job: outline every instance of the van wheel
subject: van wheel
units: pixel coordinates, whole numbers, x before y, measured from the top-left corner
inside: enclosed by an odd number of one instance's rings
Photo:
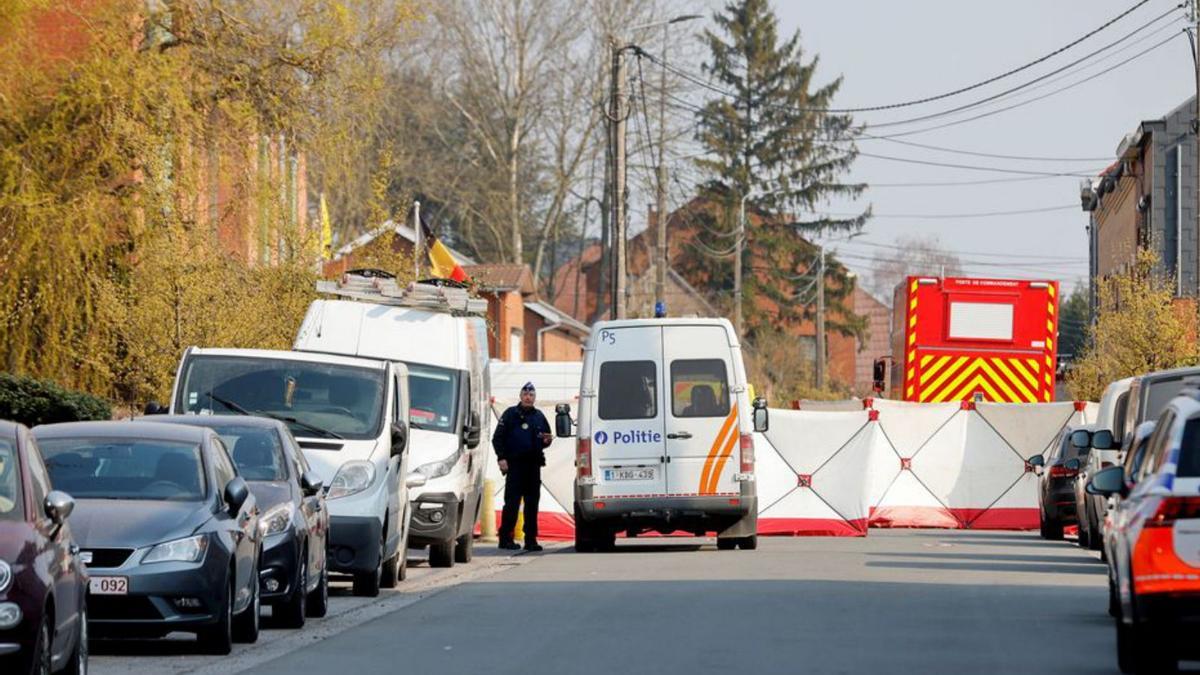
[[[367,572],[359,572],[354,574],[353,579],[353,595],[361,597],[378,597],[381,585],[384,549],[381,538],[379,553],[380,561],[374,570]]]
[[[454,552],[455,544],[455,539],[447,542],[440,542],[435,544],[431,544],[429,550],[429,558],[430,566],[436,568],[449,568],[453,567],[455,560]]]
[[[380,583],[382,588],[394,588],[401,578],[400,571],[401,559],[406,557],[406,550],[402,549],[382,565],[381,572],[381,581]]]
[[[616,532],[603,532],[595,536],[596,550],[603,552],[610,552],[616,549]]]
[[[577,504],[574,509],[574,531],[575,551],[578,553],[592,553],[596,550],[592,535],[591,529],[582,518]]]
[[[757,534],[742,538],[738,543],[738,544],[742,550],[757,550],[758,538]]]
[[[473,545],[474,537],[472,532],[468,532],[459,538],[456,543],[454,555],[454,559],[456,563],[470,563],[473,557]]]
[[[717,538],[717,546],[718,550],[726,551],[729,550],[735,550],[739,542],[738,538]]]

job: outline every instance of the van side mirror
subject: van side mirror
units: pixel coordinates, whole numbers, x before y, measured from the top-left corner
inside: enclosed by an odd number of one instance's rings
[[[1070,444],[1077,449],[1090,449],[1092,442],[1092,433],[1084,429],[1079,429],[1072,432],[1070,436]]]
[[[752,403],[753,430],[759,433],[763,433],[769,430],[769,416],[766,398],[756,397]]]
[[[1107,497],[1122,493],[1125,489],[1124,472],[1123,467],[1113,466],[1102,470],[1094,474],[1085,486],[1085,490],[1089,495]]]
[[[1098,430],[1091,434],[1091,438],[1090,447],[1099,450],[1107,450],[1116,449],[1120,446],[1116,442],[1113,434],[1111,430]]]
[[[467,425],[464,430],[464,443],[468,449],[474,449],[479,445],[481,438],[481,426],[478,412],[472,411]]]
[[[567,438],[573,436],[573,423],[570,416],[571,408],[569,404],[563,403],[556,405],[555,412],[556,410],[555,430],[556,436],[560,438]]]
[[[887,366],[885,358],[876,358],[873,363],[873,389],[876,393],[880,393],[884,391],[885,387]]]
[[[303,494],[307,497],[315,496],[323,489],[323,482],[318,478],[316,474],[310,471],[305,471],[300,478],[300,483]]]
[[[391,427],[390,437],[391,441],[390,454],[393,457],[399,456],[403,454],[407,447],[408,435],[407,427],[402,423],[394,422]]]
[[[242,477],[238,476],[229,481],[226,486],[224,492],[224,500],[228,508],[231,515],[236,515],[242,508],[250,495],[248,485]]]

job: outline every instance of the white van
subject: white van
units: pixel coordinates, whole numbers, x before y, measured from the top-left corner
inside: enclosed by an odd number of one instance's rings
[[[403,364],[341,356],[257,349],[206,349],[191,347],[185,352],[176,377],[169,411],[176,414],[252,415],[276,418],[287,423],[314,471],[327,488],[330,529],[327,539],[327,568],[333,572],[353,574],[355,595],[376,596],[381,587],[392,587],[405,576],[410,500],[405,478],[408,474],[409,418],[408,372]]]
[[[715,531],[719,549],[757,548],[757,502],[752,431],[766,431],[768,420],[765,400],[750,401],[740,344],[729,321],[722,319],[648,319],[597,322],[586,345],[580,391],[574,501],[577,552],[612,548],[618,531],[634,535],[649,529],[664,533],[683,531],[702,536]],[[570,406],[557,407],[556,431],[559,436],[571,435]]]
[[[338,282],[320,282],[318,290],[342,299],[317,299],[311,305],[294,341],[294,350],[354,356],[407,366],[411,399],[411,463],[414,479],[424,485],[414,488],[410,548],[429,547],[429,563],[436,568],[471,561],[474,530],[479,514],[487,458],[481,440],[490,429],[487,330],[485,321],[486,301],[469,299],[464,289],[422,283],[399,289],[387,273],[363,270],[371,276],[351,272]]]

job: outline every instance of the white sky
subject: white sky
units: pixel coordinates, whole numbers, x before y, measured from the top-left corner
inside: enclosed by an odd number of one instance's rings
[[[788,35],[799,28],[804,49],[820,56],[819,78],[845,77],[836,107],[873,106],[938,94],[983,80],[1040,57],[1093,30],[1135,4],[1135,0],[1012,0],[1005,2],[930,0],[831,2],[775,0],[782,30]],[[1073,205],[1071,210],[1006,217],[965,219],[875,218],[867,226],[865,235],[838,248],[850,255],[902,255],[858,244],[864,240],[890,244],[898,234],[915,233],[936,235],[945,248],[989,254],[961,256],[973,260],[1009,263],[992,255],[1060,256],[1076,260],[1066,263],[1014,259],[1012,268],[969,267],[970,274],[1053,275],[1069,285],[1087,275],[1086,214],[1079,209],[1079,177],[1057,177],[1038,180],[971,186],[872,189],[867,197],[877,214],[960,214]],[[962,125],[906,137],[902,140],[986,153],[1071,158],[1112,158],[1123,135],[1134,130],[1141,120],[1162,117],[1196,91],[1188,39],[1183,35],[1106,75],[1024,107]],[[1052,71],[1118,39],[1176,6],[1178,0],[1151,0],[1128,17],[1045,64],[967,94],[898,111],[862,114],[857,119],[876,124],[938,112],[983,98]],[[1056,172],[1100,169],[1110,162],[1028,161],[973,157],[869,140],[858,145],[863,152],[941,162]],[[870,183],[942,182],[1017,177],[977,171],[919,166],[862,157],[857,162],[852,177]],[[1181,32],[1187,15],[1182,9],[1095,58],[1100,59],[1162,28],[1160,32],[1103,63],[1082,70],[1053,85],[960,116],[989,111],[1072,84]],[[959,117],[949,117],[918,124],[871,131],[880,134],[933,126]],[[848,265],[866,272],[869,262],[846,259]]]
[[[860,0],[853,2],[774,0],[783,38],[800,29],[805,55],[820,54],[817,76],[822,83],[840,75],[845,78],[835,108],[875,106],[940,94],[984,80],[1043,56],[1088,33],[1134,5],[1137,0],[1011,0],[1003,3],[974,0]],[[1143,120],[1161,117],[1195,93],[1195,80],[1183,9],[1173,14],[1075,67],[1001,101],[952,116],[898,127],[866,129],[880,135],[924,128],[991,111],[1077,83],[1175,35],[1170,42],[1106,74],[1036,102],[972,122],[906,137],[900,140],[975,152],[1054,158],[1086,158],[1082,161],[1010,160],[948,153],[878,140],[860,141],[861,152],[911,159],[1027,171],[1095,173],[1112,163],[1118,143]],[[854,241],[834,244],[848,267],[868,277],[874,255],[901,258],[903,253],[869,245],[894,243],[897,236],[912,234],[938,237],[942,247],[959,252],[970,275],[1058,278],[1067,292],[1087,275],[1086,215],[1079,207],[1079,177],[1071,176],[967,186],[872,188],[859,205],[830,204],[829,211],[854,211],[870,202],[877,216]],[[996,94],[1064,66],[1119,39],[1175,7],[1179,0],[1150,0],[1132,14],[1050,61],[991,85],[949,99],[893,111],[856,114],[857,121],[878,124],[940,112]],[[1018,179],[1020,175],[915,165],[860,156],[849,179],[870,184]],[[1054,212],[984,218],[920,218],[892,216],[960,214],[1070,206]],[[700,58],[675,65],[700,76]],[[706,4],[716,8],[725,2],[710,0]]]

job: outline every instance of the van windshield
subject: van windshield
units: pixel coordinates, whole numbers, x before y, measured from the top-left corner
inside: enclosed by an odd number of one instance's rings
[[[1148,386],[1145,409],[1139,415],[1142,420],[1156,420],[1169,403],[1184,387],[1184,380],[1182,376],[1152,381]]]
[[[410,392],[410,423],[414,428],[455,433],[455,421],[457,412],[458,390],[458,375],[454,370],[421,364],[409,363],[408,367]]]
[[[274,416],[285,421],[294,435],[304,437],[323,436],[362,440],[378,437],[382,423],[385,391],[385,370],[314,362],[257,357],[200,355],[188,358],[173,412],[197,414],[256,414]]]

